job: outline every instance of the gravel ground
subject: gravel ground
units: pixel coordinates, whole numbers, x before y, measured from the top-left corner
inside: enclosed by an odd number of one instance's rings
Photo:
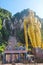
[[[36,63],[32,63],[34,64],[30,63],[31,64],[27,63],[29,64],[17,63],[13,64],[16,65],[43,65],[43,63],[39,63],[38,64]],[[0,62],[0,65],[14,65],[12,64],[2,64],[2,62]]]
[[[14,65],[43,65],[43,64],[38,64],[40,63],[36,64],[38,63],[31,64],[27,64],[17,63]],[[13,65],[11,64],[0,64],[1,65]]]

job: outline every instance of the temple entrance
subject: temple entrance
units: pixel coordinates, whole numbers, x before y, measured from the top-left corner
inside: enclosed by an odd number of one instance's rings
[[[16,63],[23,62],[24,59],[26,59],[26,53],[28,52],[24,51],[19,51],[21,50],[17,51],[18,50],[14,51],[8,51],[7,53],[7,50],[4,54],[3,61],[3,63],[10,63],[15,62]]]

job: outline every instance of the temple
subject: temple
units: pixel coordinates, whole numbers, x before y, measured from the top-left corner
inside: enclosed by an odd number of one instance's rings
[[[9,41],[8,39],[8,44],[4,52],[3,57],[3,63],[10,63],[15,62],[19,62],[24,59],[26,58],[26,53],[27,53],[24,47],[20,46],[18,49],[18,47],[14,47],[17,43],[16,38],[14,37],[10,37]]]

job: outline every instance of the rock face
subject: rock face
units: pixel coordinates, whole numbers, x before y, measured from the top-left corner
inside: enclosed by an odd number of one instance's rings
[[[14,50],[15,45],[17,45],[17,42],[16,37],[12,36],[10,36],[8,42],[8,47],[7,45],[6,50]]]
[[[2,40],[7,41],[9,37],[9,35],[11,35],[16,36],[17,40],[18,41],[22,43],[25,43],[24,38],[24,32],[23,28],[24,22],[23,21],[25,17],[29,15],[29,13],[30,9],[25,9],[22,11],[17,13],[12,16],[12,14],[8,11],[4,9],[0,9],[0,17],[2,20],[2,26],[3,28],[1,34],[2,34],[2,38],[0,34],[0,39],[2,43]],[[42,19],[37,15],[36,14],[34,11],[35,17],[37,17],[41,22],[42,26],[41,30],[42,34],[42,41],[43,39],[43,19]],[[6,44],[6,43],[5,42],[5,44]]]
[[[8,34],[10,35],[12,35],[17,37],[17,41],[24,42],[24,38],[23,38],[24,36],[23,36],[23,32],[21,33],[21,31],[23,31],[23,25],[24,25],[24,22],[23,21],[25,17],[27,17],[29,14],[30,9],[25,9],[22,11],[15,14],[12,16],[11,13],[8,14],[9,17],[7,18],[7,20],[6,20],[6,15],[4,19],[3,16],[2,17],[4,20],[3,20],[3,27],[4,27],[4,31],[6,31],[8,33],[7,35],[5,35],[5,32],[4,33],[3,35],[4,37],[6,36],[7,38]],[[42,23],[42,29],[43,29],[43,19],[41,19],[38,15],[36,15],[36,13],[34,11],[35,17],[37,17],[41,22]],[[4,15],[4,11],[7,16],[7,13],[6,13],[8,11],[4,10],[0,12],[0,13],[3,12],[3,15]],[[43,30],[42,30],[42,40],[43,40]],[[20,35],[22,35],[20,36]],[[5,39],[6,40],[6,38]],[[21,41],[21,40],[23,40]],[[1,9],[0,9],[1,10]],[[0,15],[1,16],[1,15]],[[4,36],[5,35],[5,36]],[[8,38],[7,39],[8,39]]]

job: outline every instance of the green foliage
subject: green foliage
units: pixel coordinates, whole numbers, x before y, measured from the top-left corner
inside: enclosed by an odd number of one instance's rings
[[[5,23],[7,30],[9,33],[9,35],[11,31],[9,22],[11,21],[7,20],[6,19],[6,23]]]
[[[0,17],[0,31],[2,28],[2,21]]]
[[[0,45],[2,45],[2,33],[0,31]]]
[[[4,51],[5,49],[5,45],[3,43],[1,47],[0,45],[0,53]]]
[[[26,42],[24,40],[24,30],[16,30],[16,35],[18,39],[18,40],[22,43]]]
[[[0,25],[0,31],[2,29],[2,25]]]
[[[3,40],[7,41],[9,36],[9,33],[7,29],[3,28],[2,31]]]
[[[4,9],[0,8],[0,15],[2,18],[6,18],[10,17],[10,19],[12,14],[8,11]]]
[[[0,8],[0,52],[4,51],[5,45],[8,45],[4,42],[7,42],[9,36],[9,32],[7,28],[5,29],[3,26],[3,20],[5,19],[10,20],[12,15],[10,12],[4,9]],[[6,22],[7,22],[7,21],[6,20]],[[8,25],[8,27],[9,27],[9,26]]]
[[[2,26],[2,21],[0,17],[0,44],[1,46],[2,38],[2,32],[1,34]]]
[[[0,23],[2,26],[2,20],[0,18]]]

